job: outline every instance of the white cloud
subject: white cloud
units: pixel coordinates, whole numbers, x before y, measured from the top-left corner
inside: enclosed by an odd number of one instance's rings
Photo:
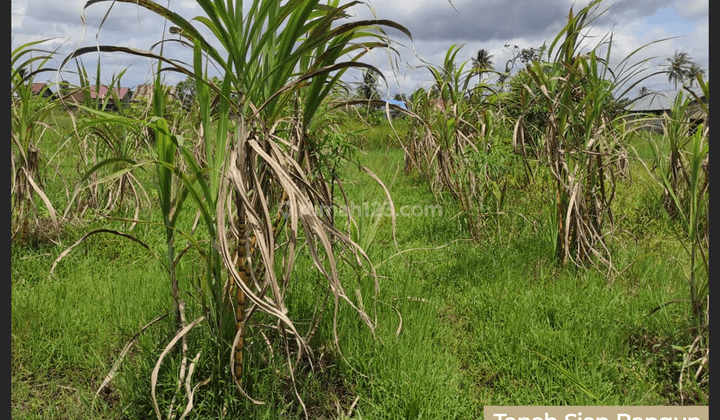
[[[694,19],[700,18],[707,17],[709,13],[709,0],[677,0],[675,3],[675,7],[680,15],[687,18]]]
[[[26,11],[26,7],[25,3],[19,0],[13,0],[11,3],[11,30],[22,28],[23,22],[25,18]]]
[[[496,69],[502,70],[510,54],[503,44],[517,45],[521,48],[538,47],[555,36],[564,24],[571,4],[576,12],[590,0],[451,0],[366,0],[380,18],[393,20],[409,28],[413,34],[415,44],[405,47],[399,46],[401,68],[393,73],[386,53],[378,51],[366,57],[369,62],[379,67],[389,79],[390,90],[398,89],[408,93],[430,81],[430,73],[424,68],[416,68],[425,62],[440,66],[451,44],[466,44],[457,56],[459,61],[469,60],[481,48],[491,52]],[[163,22],[148,11],[133,4],[115,3],[107,20],[98,34],[97,29],[111,2],[96,3],[86,10],[84,27],[81,17],[86,0],[13,0],[11,23],[13,48],[31,40],[58,38],[48,44],[50,48],[60,47],[59,55],[68,55],[76,46],[100,44],[122,45],[146,50],[162,38]],[[660,63],[677,49],[685,51],[704,68],[709,69],[708,32],[708,0],[607,0],[599,9],[610,8],[594,25],[593,32],[600,34],[614,32],[614,55],[620,57],[653,40],[682,31],[682,37],[649,47],[643,53],[660,57],[654,64]],[[114,71],[124,64],[132,67],[125,78],[130,85],[145,82],[150,67],[147,62],[124,54],[117,54],[103,63],[103,70]],[[650,27],[645,24],[646,18],[669,7],[677,9],[680,24]],[[191,18],[202,13],[197,3],[190,0],[172,0],[170,8],[186,18]],[[371,10],[361,4],[350,9],[357,19],[373,18]],[[182,60],[188,53],[168,44],[168,51]],[[410,40],[399,34],[392,37],[402,44],[410,44]]]

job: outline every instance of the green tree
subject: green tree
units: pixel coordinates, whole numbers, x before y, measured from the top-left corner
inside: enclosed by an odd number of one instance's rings
[[[492,58],[495,57],[490,54],[488,50],[480,49],[477,53],[475,57],[472,58],[472,68],[478,75],[481,80],[484,73],[488,72],[488,70],[492,70],[493,66]]]
[[[666,72],[668,76],[668,80],[670,83],[674,83],[674,87],[677,89],[678,82],[683,82],[687,77],[688,70],[692,64],[690,56],[685,52],[676,51],[672,57],[667,58],[668,64]]]
[[[62,96],[64,96],[70,94],[73,90],[73,88],[70,83],[66,80],[62,80],[62,81],[58,83],[58,93]]]
[[[510,58],[506,61],[504,73],[500,74],[497,83],[504,87],[505,84],[511,76],[512,70],[514,69],[515,65],[518,60],[525,65],[540,59],[542,50],[539,48],[529,47],[531,48],[521,48],[517,45],[510,46],[510,44],[505,44],[504,47],[510,49]]]
[[[196,91],[196,82],[195,77],[188,76],[184,81],[180,81],[176,86],[176,93],[178,100],[180,100],[184,108],[188,108],[191,107],[195,99]]]
[[[374,72],[369,69],[365,69],[363,72],[363,79],[362,83],[358,88],[357,94],[363,99],[370,100],[377,100],[381,97],[378,88],[378,74]]]
[[[691,63],[689,67],[687,68],[686,73],[686,79],[688,86],[692,87],[697,79],[697,76],[705,74],[705,71],[699,65],[695,63]]]

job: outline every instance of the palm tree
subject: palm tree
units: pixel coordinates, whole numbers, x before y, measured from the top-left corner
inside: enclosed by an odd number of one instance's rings
[[[362,99],[371,100],[375,100],[380,99],[380,94],[378,88],[378,74],[370,69],[363,69],[363,80],[362,84],[358,88],[358,94]]]
[[[686,73],[686,79],[688,83],[689,87],[692,87],[698,75],[704,75],[705,71],[699,65],[695,63],[691,63],[689,67],[687,68]]]
[[[472,63],[473,69],[479,76],[482,81],[482,75],[488,71],[488,70],[492,70],[493,63],[491,59],[495,56],[490,54],[488,50],[480,49],[477,53],[476,57],[472,57]]]
[[[668,80],[669,82],[674,83],[674,87],[677,89],[678,80],[681,82],[687,78],[688,69],[692,63],[689,55],[685,52],[680,52],[676,51],[674,55],[666,60],[670,63],[667,68]]]

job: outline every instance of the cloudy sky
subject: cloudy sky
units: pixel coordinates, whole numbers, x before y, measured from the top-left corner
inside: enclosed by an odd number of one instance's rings
[[[496,70],[502,71],[512,52],[505,45],[527,48],[549,44],[565,24],[570,7],[578,10],[590,0],[384,0],[364,0],[368,4],[351,9],[358,19],[371,17],[373,13],[380,19],[391,19],[407,27],[412,32],[413,40],[399,34],[391,33],[399,54],[390,56],[379,50],[365,60],[382,69],[388,84],[382,88],[391,96],[399,92],[409,94],[417,88],[430,86],[430,73],[423,65],[442,65],[446,53],[452,45],[464,45],[457,56],[457,64],[470,61],[480,48],[489,51]],[[118,45],[147,50],[162,38],[163,31],[168,32],[164,22],[145,10],[130,4],[114,4],[100,30],[101,24],[112,2],[101,2],[84,9],[86,0],[11,0],[12,24],[12,49],[31,41],[49,39],[41,45],[45,48],[57,51],[56,66],[77,47],[101,44]],[[618,62],[640,47],[650,43],[632,62],[648,57],[648,73],[665,68],[668,58],[678,51],[687,53],[693,61],[702,67],[709,80],[709,63],[708,0],[605,0],[600,6],[599,11],[607,10],[590,26],[591,34],[600,37],[613,33],[613,61]],[[101,83],[110,83],[113,77],[126,70],[121,82],[123,86],[133,88],[152,79],[153,63],[146,59],[118,53],[101,56]],[[200,14],[201,10],[193,0],[157,0],[188,19]],[[641,86],[657,91],[673,88],[665,76],[656,76],[642,82]],[[54,76],[43,74],[49,81],[64,80],[76,83],[73,63]],[[167,45],[166,55],[182,60],[190,60],[190,55],[178,46]],[[85,55],[82,64],[90,75],[94,77],[98,56]],[[174,85],[182,79],[168,74],[165,83]],[[351,73],[347,77],[352,83],[359,75]],[[673,38],[659,43],[651,42],[665,38]]]

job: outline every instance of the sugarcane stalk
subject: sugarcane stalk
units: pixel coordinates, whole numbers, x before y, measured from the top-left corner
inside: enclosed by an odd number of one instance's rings
[[[236,203],[238,210],[238,236],[236,258],[236,264],[239,276],[244,285],[250,288],[252,281],[250,258],[253,254],[256,248],[256,236],[248,236],[248,231],[245,214],[241,200],[237,198]],[[234,356],[233,373],[236,379],[239,383],[242,376],[243,360],[244,340],[246,333],[246,314],[247,308],[246,295],[242,287],[236,286],[235,291],[235,312],[237,341],[234,351]],[[276,237],[279,231],[281,221],[283,220],[281,211],[279,210],[275,222],[272,227],[273,231],[273,236]],[[255,269],[254,273],[256,278],[260,278],[263,276],[265,267],[261,262]],[[283,195],[280,201],[281,203],[285,200],[287,196],[284,190]]]

